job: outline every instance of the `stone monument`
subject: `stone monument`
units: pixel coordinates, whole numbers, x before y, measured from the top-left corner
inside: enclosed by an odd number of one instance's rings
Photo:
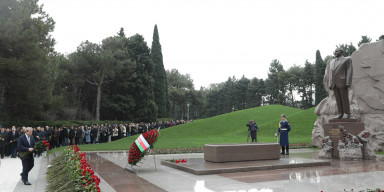
[[[366,132],[369,132],[369,142],[364,143],[362,137],[358,137],[363,145],[363,155],[365,159],[373,158],[372,151],[377,150],[384,150],[384,40],[372,43],[362,44],[358,50],[354,52],[350,58],[341,58],[341,62],[337,59],[340,57],[337,49],[335,52],[336,59],[327,63],[326,73],[323,81],[329,96],[321,101],[314,111],[318,116],[312,132],[312,145],[320,148],[323,143],[324,136],[329,136],[333,143],[332,157],[339,158],[338,145],[342,135],[339,129],[340,125],[344,127],[347,132],[355,136],[362,135]],[[340,76],[336,76],[341,70],[345,71]],[[344,106],[346,99],[344,98],[348,98],[348,106]],[[334,90],[336,88],[345,90]],[[348,63],[350,63],[350,70],[349,69]]]

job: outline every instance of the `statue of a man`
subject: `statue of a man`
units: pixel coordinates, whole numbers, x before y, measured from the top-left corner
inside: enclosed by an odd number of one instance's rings
[[[348,89],[351,85],[352,81],[353,68],[352,67],[352,61],[350,57],[344,57],[343,55],[344,51],[340,48],[337,48],[334,53],[335,59],[332,59],[329,64],[329,68],[328,75],[329,77],[328,81],[328,85],[329,89],[334,91],[334,93],[336,100],[338,110],[338,114],[335,118],[350,118],[350,106],[348,94]]]

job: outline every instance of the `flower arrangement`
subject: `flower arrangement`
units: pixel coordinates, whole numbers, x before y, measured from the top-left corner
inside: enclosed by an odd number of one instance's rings
[[[50,167],[48,168],[47,179],[49,183],[46,190],[49,191],[71,191],[100,192],[100,179],[95,174],[88,163],[85,157],[86,156],[84,152],[80,152],[80,149],[76,145],[72,145],[67,148],[60,156],[53,160]]]
[[[133,143],[129,151],[128,163],[133,166],[135,165],[145,156],[146,152],[147,151],[141,151],[135,141]],[[157,129],[153,129],[153,130],[143,133],[142,135],[145,139],[151,148],[153,148],[153,145],[155,141],[156,141],[158,136],[158,132]]]
[[[177,164],[181,163],[185,163],[188,161],[184,159],[171,159],[173,160],[169,160],[169,161]]]
[[[40,152],[41,154],[41,152],[49,150],[50,146],[50,144],[44,140],[36,142],[35,147],[34,145],[34,150],[35,148],[36,152]],[[22,160],[23,160],[27,159],[32,152],[27,151],[23,151],[18,153],[18,157]]]
[[[40,153],[45,151],[48,150],[49,150],[49,143],[48,143],[44,140],[39,140],[39,141],[35,143],[34,150],[35,148],[36,152],[40,152]]]

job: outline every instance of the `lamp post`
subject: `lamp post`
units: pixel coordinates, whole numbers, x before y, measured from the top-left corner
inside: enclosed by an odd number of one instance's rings
[[[187,121],[189,121],[189,105],[191,104],[187,104]]]

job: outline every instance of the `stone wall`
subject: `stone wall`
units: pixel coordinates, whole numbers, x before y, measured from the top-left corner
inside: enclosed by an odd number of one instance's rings
[[[351,115],[355,118],[360,119],[365,125],[365,129],[372,133],[372,141],[370,144],[374,150],[380,150],[384,151],[384,40],[380,41],[361,45],[359,49],[352,54],[353,76],[352,85],[349,91],[349,96],[351,104]],[[332,91],[329,90],[327,86],[325,86],[329,96],[320,102],[314,111],[318,116],[318,118],[314,125],[314,128],[312,132],[312,144],[317,147],[321,147],[324,131],[322,125],[337,115],[337,110],[335,98]],[[324,79],[324,84],[327,85],[327,73]]]

